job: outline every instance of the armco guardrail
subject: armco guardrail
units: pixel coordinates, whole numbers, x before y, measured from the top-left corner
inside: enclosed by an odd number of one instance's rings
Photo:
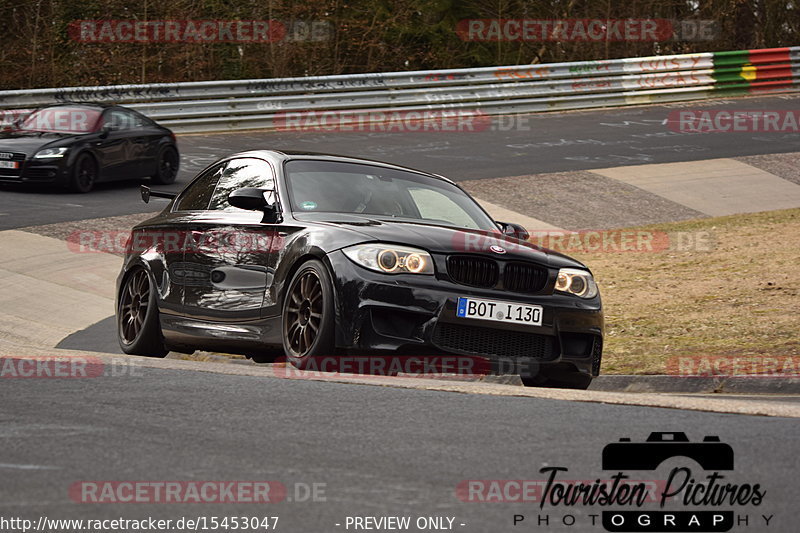
[[[138,110],[178,132],[197,132],[284,128],[288,117],[335,115],[336,125],[384,120],[399,111],[410,117],[445,111],[496,115],[680,101],[768,92],[796,91],[800,89],[800,46],[785,48],[690,54],[578,62],[444,70],[361,74],[296,78],[267,79],[0,91],[0,107],[9,116],[16,115],[15,110],[68,101],[97,101],[121,103]]]

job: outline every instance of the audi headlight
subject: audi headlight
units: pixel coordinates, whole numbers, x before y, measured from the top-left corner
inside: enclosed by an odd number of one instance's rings
[[[33,158],[36,159],[57,158],[64,157],[68,151],[68,147],[61,147],[57,148],[50,148],[42,150],[36,153]]]
[[[593,279],[592,275],[588,272],[580,269],[563,268],[559,270],[556,282],[555,290],[562,292],[569,293],[587,299],[595,297],[598,293],[597,286]]]
[[[433,274],[434,270],[432,258],[426,251],[414,248],[397,246],[389,244],[372,243],[353,246],[343,249],[344,254],[352,261],[366,268],[383,273],[394,274],[402,273],[425,274]]]

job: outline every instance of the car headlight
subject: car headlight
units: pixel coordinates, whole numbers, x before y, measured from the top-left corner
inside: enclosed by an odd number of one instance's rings
[[[404,273],[423,274],[433,274],[434,270],[432,258],[427,252],[419,249],[388,244],[373,243],[356,245],[343,249],[344,254],[352,261],[366,268],[383,273],[394,274]]]
[[[58,158],[63,157],[66,153],[68,151],[68,147],[60,147],[58,148],[50,148],[42,150],[36,153],[33,157],[35,159]]]
[[[595,297],[598,293],[597,286],[591,274],[584,270],[567,268],[563,268],[559,270],[555,286],[555,290],[562,292],[569,293],[587,299]]]

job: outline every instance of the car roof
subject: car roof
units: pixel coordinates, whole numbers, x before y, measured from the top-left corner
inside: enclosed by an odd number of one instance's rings
[[[369,165],[383,167],[389,169],[411,172],[446,181],[450,183],[454,183],[451,179],[440,175],[391,163],[349,156],[315,152],[284,150],[254,150],[230,155],[224,159],[248,156],[257,156],[284,161],[293,160],[312,160],[338,162]]]
[[[113,107],[121,107],[114,103],[85,102],[77,101],[67,101],[63,102],[41,106],[37,109],[41,109],[64,106],[65,107],[78,107],[93,108],[100,111]]]

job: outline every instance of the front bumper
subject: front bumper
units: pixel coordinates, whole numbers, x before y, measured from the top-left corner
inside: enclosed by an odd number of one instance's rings
[[[483,357],[503,363],[494,367],[499,369],[508,368],[512,372],[519,368],[545,373],[547,369],[577,371],[594,376],[598,375],[602,353],[603,317],[600,297],[588,300],[562,294],[524,295],[492,289],[480,289],[454,283],[445,276],[399,275],[380,274],[356,265],[338,250],[326,256],[333,273],[336,294],[337,346],[351,350],[387,351],[418,354],[437,351]],[[474,297],[539,305],[543,307],[542,326],[519,325],[456,317],[457,297]]]
[[[39,183],[66,184],[69,180],[69,168],[65,158],[41,159],[35,159],[27,158],[24,160],[19,161],[19,169],[0,169],[0,182],[7,183]]]

